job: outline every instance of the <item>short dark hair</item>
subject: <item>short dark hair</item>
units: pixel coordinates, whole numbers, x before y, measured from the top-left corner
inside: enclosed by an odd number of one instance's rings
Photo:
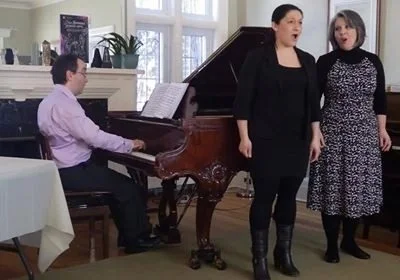
[[[357,36],[354,48],[362,46],[365,40],[366,34],[366,30],[364,21],[358,13],[352,10],[343,10],[338,12],[330,22],[328,34],[328,38],[334,50],[340,48],[335,38],[335,23],[338,18],[343,18],[346,24],[351,28],[356,29]]]
[[[293,10],[299,11],[303,17],[303,11],[298,7],[294,5],[290,4],[284,4],[282,5],[281,5],[276,8],[275,9],[272,14],[271,21],[277,24],[281,23],[280,22],[287,14],[288,13]]]
[[[276,8],[275,9],[272,14],[271,21],[275,23],[275,24],[279,24],[282,19],[291,11],[295,10],[300,12],[303,17],[303,11],[298,7],[294,5],[290,4],[284,4],[282,5],[281,5]],[[268,44],[275,44],[276,42],[276,37],[275,32],[272,28],[268,30],[267,39],[264,41]]]
[[[78,70],[78,61],[79,57],[73,54],[66,54],[64,55],[60,55],[55,61],[52,67],[51,72],[54,85],[55,84],[65,84],[67,81],[66,75],[67,71],[70,71],[74,73]]]

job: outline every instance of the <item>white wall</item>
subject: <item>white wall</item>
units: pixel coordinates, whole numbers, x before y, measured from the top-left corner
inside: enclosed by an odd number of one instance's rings
[[[237,21],[238,25],[257,26],[271,26],[271,16],[274,9],[281,4],[290,3],[296,5],[304,11],[304,28],[298,46],[314,55],[316,59],[322,54],[326,53],[327,49],[328,2],[328,0],[320,0],[316,1],[306,0],[294,0],[290,1],[280,0],[248,0],[245,5],[244,1],[237,1],[238,9]],[[386,84],[400,84],[400,54],[397,50],[400,45],[400,34],[398,30],[400,23],[398,12],[400,9],[400,0],[381,0],[382,5],[381,9],[380,44],[380,56],[384,66],[386,77]],[[230,30],[235,29],[235,26],[230,26]],[[241,8],[240,5],[246,6]]]
[[[309,0],[291,0],[290,3],[299,7],[304,12],[303,33],[300,39],[298,46],[314,55],[316,59],[327,51],[327,23],[328,5],[326,0],[311,1]],[[271,18],[273,10],[279,5],[288,3],[288,1],[282,0],[271,0],[267,1],[263,0],[253,0],[247,1],[246,18],[246,25],[253,26],[271,26]]]
[[[33,41],[40,43],[44,40],[53,41],[58,41],[60,36],[60,32],[59,28],[60,22],[59,18],[61,14],[84,15],[89,17],[89,22],[90,28],[93,28],[107,26],[114,26],[116,32],[121,32],[124,27],[125,23],[123,22],[124,18],[122,14],[123,3],[119,0],[101,0],[91,1],[71,0],[67,0],[62,2],[57,2],[53,4],[31,10]]]
[[[380,31],[381,36],[380,41],[380,56],[383,61],[386,77],[386,84],[395,84],[400,85],[400,52],[397,50],[400,46],[400,33],[399,29],[400,23],[399,15],[400,7],[400,0],[382,0],[381,26]]]

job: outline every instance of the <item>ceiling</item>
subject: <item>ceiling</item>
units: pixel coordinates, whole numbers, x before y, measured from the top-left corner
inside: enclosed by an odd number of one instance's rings
[[[64,0],[0,0],[0,7],[7,8],[29,9],[48,5],[59,2],[66,1]]]

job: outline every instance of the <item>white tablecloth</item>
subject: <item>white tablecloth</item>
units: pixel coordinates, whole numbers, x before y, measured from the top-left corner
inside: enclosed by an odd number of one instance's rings
[[[61,253],[68,249],[70,243],[74,237],[74,233],[64,193],[57,168],[53,161],[4,157],[0,157],[0,242],[6,241],[15,237],[19,237],[22,244],[40,248],[38,263],[38,268],[43,273]]]

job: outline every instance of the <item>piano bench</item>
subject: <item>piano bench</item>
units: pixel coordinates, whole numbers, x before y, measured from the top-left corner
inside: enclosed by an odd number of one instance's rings
[[[96,260],[95,247],[95,236],[96,232],[95,223],[97,221],[102,221],[102,227],[101,231],[102,239],[102,246],[103,258],[109,258],[109,239],[110,217],[110,210],[107,201],[110,194],[109,192],[70,192],[66,191],[65,194],[70,215],[72,222],[74,223],[89,222],[89,254],[90,262],[94,262]]]

